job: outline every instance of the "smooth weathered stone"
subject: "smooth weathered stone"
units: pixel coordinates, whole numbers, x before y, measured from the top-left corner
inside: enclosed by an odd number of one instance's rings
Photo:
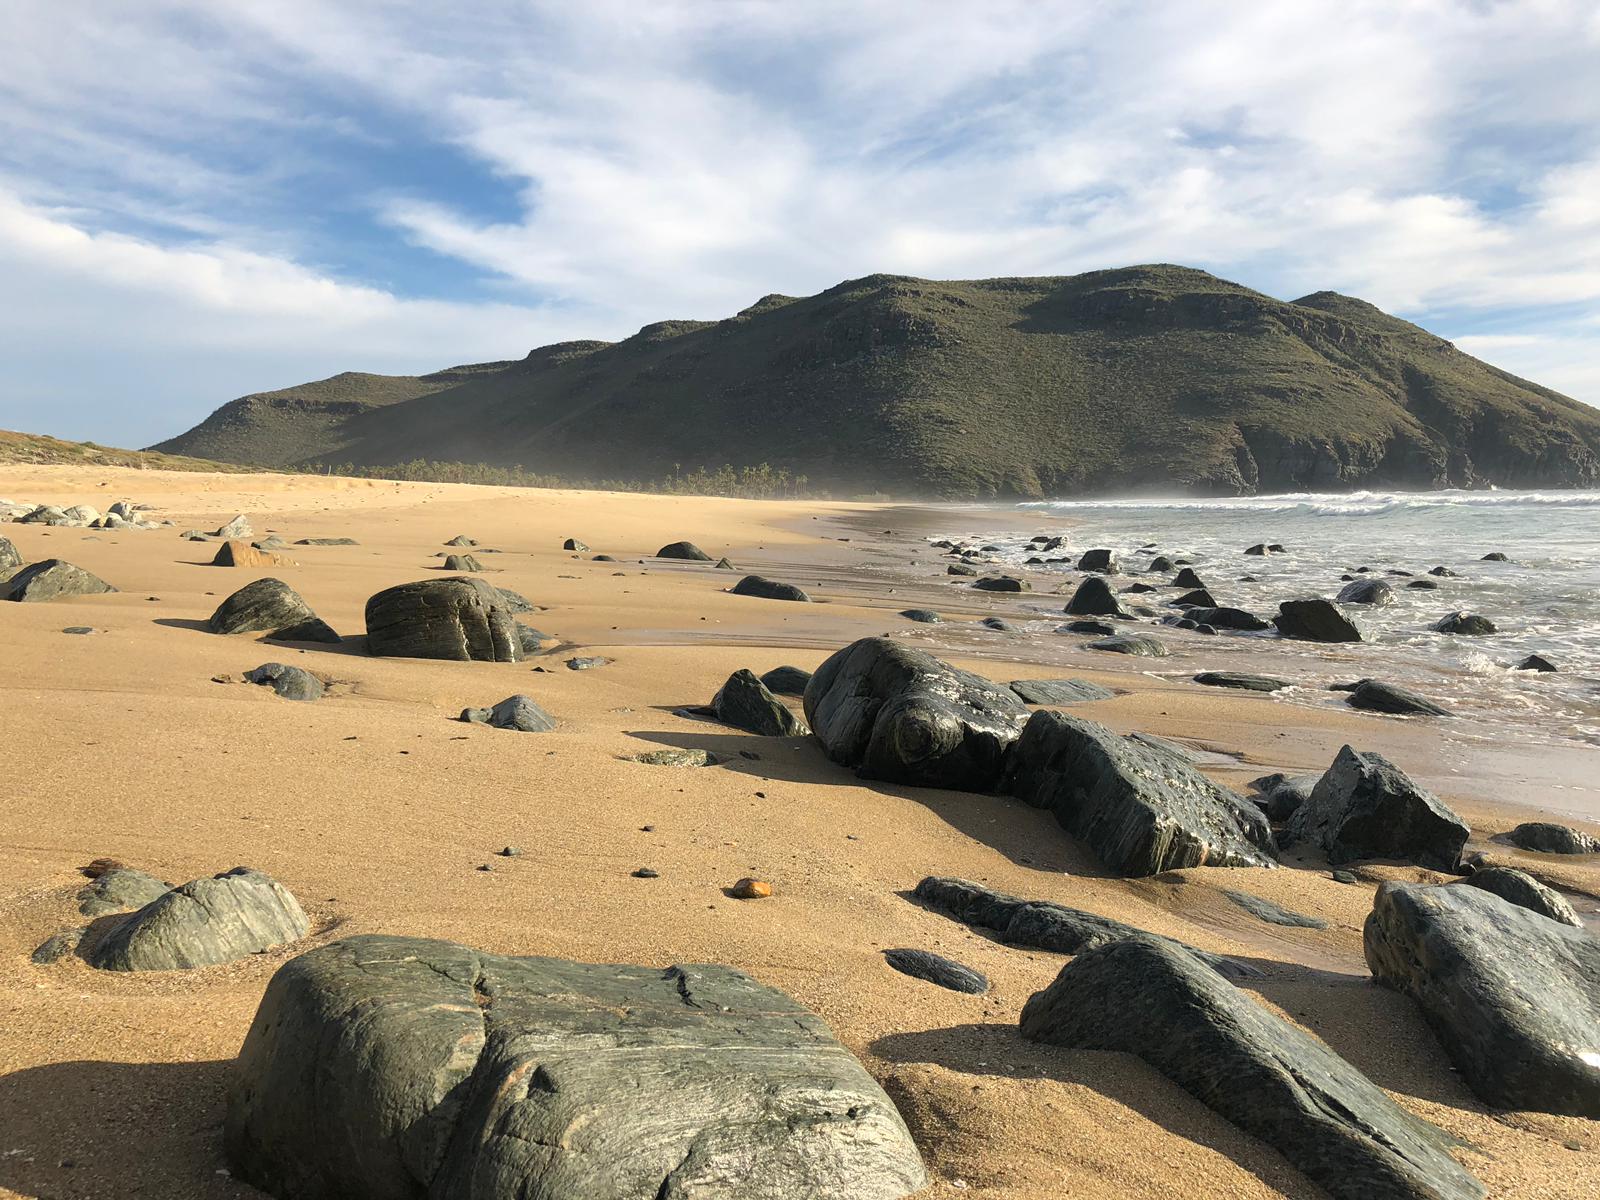
[[[1017,737],[1028,710],[1015,693],[988,680],[953,667],[928,654],[879,638],[864,638],[836,652],[816,670],[804,694],[805,716],[831,760],[856,769],[861,778],[974,791],[990,791],[999,783],[1006,752]]]
[[[762,683],[773,693],[799,696],[803,694],[811,676],[811,672],[805,671],[797,667],[785,665],[772,669],[760,677]]]
[[[984,975],[954,960],[932,952],[917,949],[897,948],[883,951],[886,961],[892,968],[901,973],[958,992],[981,995],[988,991],[989,981]]]
[[[1027,581],[1009,576],[982,577],[972,584],[973,588],[990,592],[1017,593],[1031,590],[1031,586]]]
[[[470,554],[451,554],[444,557],[443,569],[450,572],[460,572],[475,573],[483,571],[483,565],[476,557]]]
[[[819,1018],[785,995],[725,966],[637,967],[491,955],[449,942],[371,935],[340,941],[294,958],[273,977],[244,1044],[228,1099],[224,1144],[233,1174],[284,1200],[600,1200],[893,1200],[921,1189],[928,1180],[918,1152],[891,1101]]]
[[[314,613],[302,597],[284,582],[271,577],[255,580],[232,594],[219,605],[207,622],[211,632],[228,635],[252,632],[267,632],[274,640],[337,643],[342,639]]]
[[[1270,677],[1229,672],[1203,672],[1194,676],[1194,682],[1207,686],[1271,693],[1291,686],[1288,682]]]
[[[315,701],[324,694],[325,686],[317,676],[299,667],[270,662],[245,673],[245,679],[251,683],[270,687],[281,698],[298,701]]]
[[[1058,953],[1075,955],[1119,941],[1132,940],[1163,944],[1188,952],[1212,969],[1234,978],[1260,977],[1261,972],[1247,964],[1211,953],[1113,919],[1047,901],[1024,900],[960,878],[935,876],[922,879],[911,894],[920,904],[968,925],[993,931],[1008,945],[1032,947]]]
[[[1116,693],[1100,685],[1080,679],[1014,680],[1007,686],[1027,703],[1035,705],[1068,705],[1114,698]]]
[[[897,615],[917,623],[933,624],[942,623],[943,618],[938,613],[931,610],[916,608],[901,610]]]
[[[139,909],[152,902],[171,889],[170,885],[142,871],[132,868],[120,867],[103,872],[76,893],[80,913],[91,918]]]
[[[346,537],[317,537],[300,539],[295,542],[296,545],[313,546],[352,546],[361,544],[355,539]]]
[[[1098,575],[1091,575],[1080,582],[1064,610],[1069,615],[1129,617],[1129,613],[1123,609],[1106,579]]]
[[[186,969],[229,962],[297,939],[309,932],[310,924],[296,899],[273,878],[243,866],[217,876],[193,880],[167,892],[114,927],[89,955],[90,965],[100,969],[125,971]]]
[[[23,559],[11,541],[5,537],[0,537],[0,573],[23,566]]]
[[[250,538],[254,532],[246,516],[240,514],[212,532],[212,536],[225,539]]]
[[[1485,1188],[1451,1157],[1452,1138],[1399,1107],[1382,1090],[1324,1044],[1275,1015],[1181,951],[1147,942],[1125,942],[1091,950],[1066,965],[1051,985],[1032,996],[1023,1009],[1019,1028],[1025,1038],[1063,1047],[1132,1053],[1240,1128],[1267,1143],[1337,1200],[1479,1200]]]
[[[797,586],[769,579],[756,575],[749,575],[740,580],[730,591],[730,594],[778,600],[801,602],[810,602],[810,596]]]
[[[1192,607],[1184,614],[1192,620],[1215,628],[1250,632],[1267,630],[1272,627],[1271,623],[1248,611],[1233,607],[1221,606]]]
[[[1352,707],[1394,715],[1421,715],[1440,716],[1449,715],[1449,710],[1407,689],[1375,680],[1365,679],[1357,683],[1346,698],[1346,703]]]
[[[1292,911],[1264,898],[1245,892],[1229,889],[1222,889],[1224,895],[1237,906],[1264,921],[1281,926],[1323,929],[1327,927],[1327,922],[1321,919]]]
[[[1481,889],[1456,885],[1432,886],[1387,882],[1380,886],[1364,931],[1365,956],[1376,981],[1412,996],[1466,1082],[1482,1099],[1497,1107],[1600,1118],[1600,1055],[1595,1036],[1600,1027],[1600,940],[1583,930],[1555,922]]]
[[[1383,579],[1375,577],[1356,579],[1348,584],[1336,595],[1337,602],[1343,604],[1360,604],[1372,606],[1384,606],[1393,602],[1394,594],[1392,587]]]
[[[1527,822],[1514,827],[1506,836],[1512,844],[1522,849],[1539,852],[1561,854],[1585,854],[1600,853],[1600,840],[1586,833],[1559,824],[1548,822]]]
[[[1489,619],[1480,615],[1461,611],[1448,614],[1432,626],[1435,631],[1462,636],[1488,636],[1498,632],[1497,626]]]
[[[1080,557],[1076,565],[1077,571],[1111,574],[1118,573],[1119,563],[1117,555],[1110,549],[1099,548],[1085,551]]]
[[[763,736],[789,737],[809,735],[810,731],[749,669],[741,669],[731,675],[715,695],[710,706],[720,722]]]
[[[1568,902],[1560,893],[1540,882],[1526,872],[1507,866],[1481,867],[1462,880],[1461,884],[1480,888],[1493,894],[1508,902],[1568,926],[1581,927],[1582,922]]]
[[[1118,735],[1100,725],[1053,711],[1036,711],[1009,756],[1004,789],[1034,807],[1049,810],[1068,833],[1084,841],[1102,862],[1125,875],[1141,876],[1192,866],[1262,866],[1275,864],[1275,843],[1265,817],[1254,805],[1171,756]]]
[[[1346,744],[1308,798],[1289,818],[1288,835],[1321,849],[1333,866],[1360,859],[1397,859],[1444,871],[1454,871],[1470,831],[1466,823],[1434,795],[1417,786],[1402,770],[1377,753],[1361,753]]]
[[[1257,802],[1271,821],[1284,822],[1302,805],[1308,800],[1322,776],[1318,774],[1308,774],[1293,776],[1278,773],[1251,780],[1251,786],[1261,796]]]
[[[462,722],[485,724],[498,728],[526,732],[549,732],[557,727],[557,722],[527,695],[518,694],[507,698],[489,708],[468,708],[463,710],[459,718]]]
[[[657,557],[662,558],[693,561],[712,561],[711,556],[692,543],[685,541],[680,541],[663,546],[657,553]]]
[[[1144,635],[1127,634],[1118,635],[1089,642],[1087,648],[1099,651],[1117,653],[1141,657],[1166,657],[1169,653],[1167,647],[1157,639]]]
[[[1274,623],[1281,636],[1294,639],[1333,643],[1358,642],[1365,640],[1360,627],[1339,609],[1334,603],[1324,599],[1302,599],[1281,602]]]
[[[501,592],[481,580],[470,578],[448,578],[419,581],[390,588],[371,597],[366,604],[367,645],[371,653],[385,656],[507,662],[520,661],[524,655],[512,612]]]
[[[89,931],[87,927],[81,927],[58,932],[50,937],[32,952],[29,960],[36,965],[50,965],[70,956],[76,952]]]
[[[641,764],[674,767],[704,767],[718,765],[721,760],[718,756],[707,750],[696,748],[666,748],[630,756],[630,760]]]
[[[46,602],[62,598],[86,595],[115,593],[119,590],[86,570],[59,559],[47,559],[22,568],[0,586],[8,600],[19,602]]]

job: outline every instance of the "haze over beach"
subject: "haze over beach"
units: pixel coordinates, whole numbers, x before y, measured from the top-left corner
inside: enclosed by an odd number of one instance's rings
[[[34,3],[0,18],[0,716],[10,755],[0,848],[0,1197],[203,1200],[884,1200],[915,1196],[1589,1200],[1600,1192],[1600,472],[1600,17],[1580,3],[1370,5],[805,3]]]

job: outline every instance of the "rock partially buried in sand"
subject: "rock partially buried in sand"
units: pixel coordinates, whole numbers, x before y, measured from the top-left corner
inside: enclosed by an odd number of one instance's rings
[[[1014,680],[1009,683],[1009,688],[1028,704],[1039,705],[1068,705],[1114,698],[1116,693],[1100,685],[1082,679],[1045,679],[1041,680]]]
[[[772,669],[760,677],[762,683],[773,693],[802,696],[812,674],[797,667],[785,665]]]
[[[474,556],[470,554],[450,554],[445,557],[442,569],[449,572],[460,572],[475,573],[484,571],[482,563]]]
[[[1005,593],[1018,593],[1031,590],[1031,585],[1024,580],[1009,576],[982,577],[971,585],[974,589],[992,592]]]
[[[346,537],[318,537],[298,539],[295,543],[296,545],[313,546],[352,546],[361,544],[355,539]]]
[[[1097,575],[1086,577],[1079,585],[1063,610],[1069,615],[1127,617],[1131,615],[1124,610],[1108,583],[1103,577]]]
[[[89,954],[90,965],[100,969],[124,971],[177,970],[226,963],[296,940],[308,933],[310,925],[298,902],[281,884],[264,874],[243,866],[220,875],[191,881],[167,892],[114,927]]]
[[[568,537],[563,543],[563,550],[578,552],[588,552],[591,547],[579,539]]]
[[[1028,710],[1015,693],[981,677],[957,669],[928,654],[879,638],[864,638],[836,652],[816,670],[804,694],[804,714],[830,759],[854,769],[862,778],[973,791],[990,791],[999,783],[1006,752],[1017,737]]]
[[[1327,922],[1319,918],[1309,916],[1286,909],[1272,901],[1253,894],[1232,889],[1222,889],[1222,894],[1237,906],[1263,921],[1280,926],[1322,929],[1327,928]]]
[[[0,581],[8,577],[4,573],[23,566],[23,559],[11,541],[5,537],[0,537]]]
[[[240,514],[214,531],[211,536],[226,539],[248,538],[252,536],[253,530],[246,516]]]
[[[707,750],[695,748],[666,748],[630,756],[628,760],[647,765],[674,767],[706,767],[718,765],[721,761],[719,757]]]
[[[464,722],[490,725],[495,728],[527,732],[549,732],[557,727],[557,722],[527,695],[519,694],[507,698],[489,708],[465,708],[458,719]]]
[[[657,553],[657,558],[708,562],[713,561],[710,555],[691,542],[685,541],[680,541],[663,546]]]
[[[1144,635],[1118,635],[1089,642],[1087,648],[1104,652],[1118,653],[1138,657],[1166,657],[1169,653],[1167,647],[1157,639]]]
[[[1308,798],[1289,818],[1287,837],[1307,842],[1323,851],[1332,866],[1363,859],[1391,859],[1411,862],[1440,871],[1455,871],[1470,831],[1465,822],[1435,796],[1416,785],[1402,770],[1377,753],[1360,753],[1346,744]]]
[[[1461,881],[1461,885],[1477,887],[1489,892],[1512,904],[1567,925],[1581,928],[1582,922],[1565,898],[1553,889],[1541,883],[1526,872],[1511,867],[1496,866],[1478,869]]]
[[[67,597],[115,593],[118,589],[89,572],[70,563],[57,559],[48,559],[25,567],[11,575],[8,581],[0,584],[5,593],[5,599],[17,602],[46,602]]]
[[[1412,996],[1472,1091],[1494,1107],[1600,1118],[1600,1065],[1595,1032],[1600,1028],[1600,939],[1522,908],[1486,891],[1466,886],[1428,886],[1387,882],[1380,886],[1364,932],[1365,956],[1377,982]]]
[[[443,544],[447,546],[463,548],[469,548],[479,546],[479,541],[464,534],[458,534],[453,537]]]
[[[1032,996],[1023,1009],[1019,1029],[1025,1038],[1061,1047],[1132,1053],[1248,1133],[1260,1138],[1337,1200],[1479,1200],[1485,1188],[1449,1155],[1455,1141],[1438,1129],[1400,1108],[1378,1087],[1321,1042],[1272,1013],[1179,950],[1146,942],[1124,942],[1092,950],[1068,963],[1050,986]]]
[[[1331,643],[1360,642],[1365,639],[1361,629],[1332,602],[1324,599],[1302,599],[1281,602],[1277,616],[1273,622],[1281,636],[1294,639]]]
[[[911,608],[899,611],[897,615],[913,622],[927,624],[935,624],[942,623],[943,619],[939,613],[927,609]]]
[[[269,577],[255,580],[232,594],[219,605],[207,622],[211,632],[227,635],[266,631],[273,640],[333,643],[341,642],[339,635],[317,616],[298,593],[281,580]]]
[[[1288,682],[1274,678],[1262,676],[1229,672],[1203,672],[1192,677],[1196,683],[1207,686],[1268,693],[1282,690],[1291,686]]]
[[[730,590],[730,594],[778,600],[800,602],[810,602],[812,597],[795,585],[772,580],[756,575],[750,575],[743,578]]]
[[[1527,822],[1514,827],[1506,836],[1513,845],[1526,850],[1558,854],[1587,854],[1600,853],[1600,840],[1586,833],[1559,824],[1548,822]]]
[[[818,1018],[787,996],[723,965],[640,967],[489,955],[451,942],[363,935],[311,951],[287,963],[272,979],[242,1050],[228,1098],[224,1146],[233,1174],[281,1198],[480,1200],[624,1200],[894,1200],[923,1188],[928,1180],[915,1145],[889,1098]]]
[[[244,678],[251,683],[270,687],[279,697],[296,701],[315,701],[324,694],[325,686],[320,678],[302,668],[273,662],[264,664],[246,673]]]
[[[763,736],[784,737],[804,736],[810,733],[809,728],[801,721],[748,669],[741,669],[730,676],[716,694],[709,707],[719,721],[740,729]]]
[[[511,609],[500,591],[480,580],[462,577],[419,581],[390,588],[371,597],[366,604],[367,645],[370,652],[380,656],[507,662],[521,661],[523,650]]]
[[[898,948],[883,951],[885,959],[894,970],[911,977],[954,991],[968,994],[981,995],[988,991],[990,981],[981,973],[942,955],[918,949]]]
[[[739,879],[728,891],[732,898],[744,900],[770,898],[773,894],[773,888],[770,883],[749,877]]]
[[[1032,806],[1050,811],[1069,834],[1084,841],[1102,862],[1125,875],[1142,876],[1194,866],[1274,866],[1276,845],[1264,815],[1252,804],[1179,760],[1119,735],[1095,723],[1052,711],[1035,711],[1009,756],[1004,789]]]
[[[1352,707],[1394,715],[1414,715],[1449,716],[1449,710],[1405,688],[1370,679],[1365,679],[1355,683],[1345,701]]]
[[[118,867],[100,874],[76,894],[81,915],[95,917],[140,909],[157,899],[171,889],[170,885],[142,871],[126,867]]]

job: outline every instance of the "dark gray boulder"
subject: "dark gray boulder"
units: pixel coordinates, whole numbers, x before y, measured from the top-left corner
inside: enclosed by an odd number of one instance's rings
[[[1548,659],[1535,653],[1528,656],[1519,663],[1515,669],[1523,671],[1532,671],[1546,673],[1556,673],[1559,669]]]
[[[1270,821],[1284,822],[1309,799],[1321,777],[1320,773],[1291,776],[1279,772],[1251,781],[1251,786],[1258,795],[1257,803],[1267,815]]]
[[[140,909],[157,899],[171,889],[171,885],[143,871],[125,867],[118,867],[105,872],[83,887],[76,895],[80,913],[86,916],[95,917]]]
[[[982,619],[979,623],[982,627],[999,632],[1017,632],[1016,626],[1002,618],[994,616],[990,616]]]
[[[1565,854],[1587,854],[1600,853],[1600,840],[1588,834],[1563,825],[1549,822],[1527,822],[1514,827],[1506,836],[1513,845],[1526,850],[1546,853]]]
[[[1486,890],[1508,902],[1568,926],[1581,927],[1582,922],[1571,906],[1560,893],[1540,882],[1526,872],[1507,866],[1492,866],[1478,869],[1461,881],[1462,885],[1468,885]]]
[[[946,572],[947,575],[953,576],[976,577],[979,573],[975,568],[963,563],[956,563],[947,565]]]
[[[715,965],[645,967],[491,955],[449,942],[369,934],[315,949],[290,961],[273,976],[244,1044],[229,1092],[223,1145],[233,1174],[283,1200],[499,1200],[574,1200],[583,1197],[653,1200],[802,1200],[894,1200],[923,1188],[928,1180],[915,1145],[889,1098],[816,1016],[785,995],[731,968]]]
[[[1081,555],[1075,567],[1080,571],[1108,574],[1118,573],[1119,563],[1117,555],[1111,549],[1089,549]]]
[[[1022,592],[1031,590],[1031,585],[1025,581],[1014,577],[1006,576],[980,578],[971,586],[976,589],[993,592],[1012,593]]]
[[[779,694],[802,696],[812,674],[795,666],[784,665],[773,669],[760,676],[760,680],[772,693]]]
[[[592,548],[579,539],[568,537],[563,543],[562,547],[564,550],[578,552],[587,552]]]
[[[524,658],[540,653],[543,641],[550,640],[550,635],[520,622],[514,622],[514,633]]]
[[[772,580],[756,575],[750,575],[743,578],[730,590],[731,594],[777,600],[801,602],[810,602],[811,598],[806,592],[794,585]]]
[[[1030,998],[1021,1014],[1020,1031],[1028,1039],[1068,1048],[1132,1053],[1231,1122],[1271,1146],[1336,1200],[1476,1200],[1485,1194],[1483,1186],[1451,1157],[1452,1138],[1399,1107],[1379,1088],[1326,1045],[1271,1012],[1179,950],[1146,942],[1123,942],[1091,950],[1064,966],[1054,982]]]
[[[1268,693],[1277,691],[1291,686],[1288,682],[1274,678],[1256,675],[1230,672],[1203,672],[1194,676],[1194,682],[1207,686]]]
[[[741,669],[731,675],[715,695],[709,707],[719,721],[757,735],[779,737],[805,736],[811,730],[748,669]]]
[[[1079,584],[1065,607],[1065,612],[1073,615],[1127,617],[1131,615],[1121,607],[1116,595],[1103,577],[1092,574]]]
[[[483,571],[483,565],[476,557],[470,554],[450,554],[444,558],[443,569],[450,572],[462,572],[475,573]]]
[[[221,603],[208,620],[208,628],[215,633],[229,635],[265,631],[275,640],[338,643],[341,638],[320,619],[302,597],[283,581],[273,578],[263,578],[251,582],[230,595]]]
[[[269,662],[245,673],[245,679],[251,683],[270,687],[279,697],[297,701],[315,701],[325,693],[325,685],[317,676],[302,668],[274,662]]]
[[[815,671],[803,695],[806,718],[830,758],[857,771],[862,778],[973,791],[992,791],[999,783],[1006,752],[1017,737],[1028,710],[1014,692],[981,677],[957,669],[928,654],[881,638],[864,638],[836,652]]]
[[[1413,997],[1444,1049],[1473,1091],[1494,1107],[1600,1118],[1600,1055],[1596,1049],[1596,1030],[1600,1028],[1600,939],[1512,904],[1485,890],[1457,885],[1431,886],[1386,882],[1380,886],[1364,930],[1364,953],[1376,981]]]
[[[1152,559],[1147,568],[1147,572],[1163,574],[1173,570],[1174,564],[1171,559],[1163,555],[1158,555]]]
[[[496,728],[527,732],[547,732],[557,728],[557,722],[529,697],[522,693],[507,698],[489,708],[468,708],[463,710],[459,719],[464,722],[490,725]]]
[[[5,593],[5,599],[17,602],[46,602],[58,599],[79,596],[114,593],[119,590],[88,571],[60,559],[47,559],[22,568],[14,573],[0,587]]]
[[[1373,606],[1384,606],[1393,602],[1394,592],[1390,584],[1382,578],[1370,577],[1355,580],[1347,584],[1337,595],[1336,600],[1343,604],[1359,604]]]
[[[427,580],[404,584],[377,593],[366,602],[367,648],[375,655],[400,657],[508,662],[520,661],[524,655],[512,612],[499,590],[480,580],[462,577]]]
[[[1342,612],[1334,603],[1324,599],[1302,599],[1281,602],[1274,623],[1281,637],[1329,643],[1359,642],[1365,639],[1358,625]]]
[[[1207,609],[1215,607],[1217,602],[1208,590],[1203,588],[1197,588],[1167,602],[1172,606],[1190,608],[1198,607]]]
[[[1438,590],[1438,584],[1434,579],[1428,578],[1419,578],[1408,581],[1406,586],[1411,589],[1416,590]]]
[[[1014,680],[1007,686],[1027,703],[1035,705],[1068,705],[1113,698],[1116,693],[1100,685],[1082,679],[1045,679],[1041,680]]]
[[[1266,630],[1272,627],[1271,623],[1245,610],[1224,606],[1194,607],[1187,610],[1185,615],[1198,623],[1209,625],[1214,628],[1253,632]]]
[[[1267,866],[1275,863],[1275,842],[1265,817],[1254,805],[1172,756],[1118,735],[1096,723],[1051,711],[1036,711],[1011,752],[1004,781],[1005,790],[1034,807],[1049,810],[1068,833],[1084,841],[1104,864],[1126,875],[1143,876],[1166,870],[1196,866]]]
[[[1157,639],[1144,635],[1126,634],[1104,638],[1088,643],[1087,648],[1104,652],[1117,653],[1140,657],[1166,657],[1169,653],[1167,647]]]
[[[1440,716],[1449,715],[1449,710],[1405,688],[1370,679],[1364,679],[1355,684],[1346,699],[1346,703],[1355,708],[1395,715],[1419,715]]]
[[[1461,611],[1448,614],[1432,626],[1434,631],[1461,636],[1488,636],[1498,632],[1497,626],[1489,619],[1480,615]]]
[[[1498,562],[1509,562],[1508,556],[1502,552],[1491,552],[1482,556],[1481,561]]]
[[[897,948],[883,951],[887,964],[903,974],[955,991],[970,994],[983,994],[988,991],[989,981],[984,975],[954,960],[932,952],[917,949]]]
[[[708,562],[713,561],[711,556],[689,541],[680,541],[663,546],[657,553],[657,557],[661,558],[692,561],[701,561]]]
[[[1427,571],[1430,576],[1450,578],[1451,577],[1456,577],[1457,573],[1444,566],[1437,566]]]
[[[964,879],[934,876],[921,879],[911,897],[926,907],[967,925],[996,932],[1004,944],[1036,948],[1056,953],[1076,955],[1112,943],[1128,940],[1154,942],[1187,952],[1212,969],[1233,978],[1259,977],[1261,973],[1247,964],[1229,959],[1106,917],[1051,902],[1020,899]]]
[[[734,571],[738,568],[725,556],[717,560],[714,565],[714,569]]]
[[[940,614],[931,610],[918,608],[912,608],[900,611],[896,614],[912,622],[930,624],[942,623],[943,619]]]
[[[1310,797],[1289,817],[1286,840],[1306,841],[1323,852],[1332,866],[1362,859],[1386,859],[1408,861],[1440,871],[1455,871],[1470,828],[1438,798],[1416,785],[1402,770],[1377,753],[1359,753],[1346,744],[1314,788]]]
[[[1086,619],[1079,619],[1062,624],[1054,632],[1064,634],[1076,634],[1100,636],[1116,636],[1116,627],[1105,621]]]
[[[503,587],[498,587],[494,589],[498,594],[505,607],[514,613],[522,614],[539,611],[538,607],[521,594],[511,589]]]
[[[311,925],[296,899],[277,880],[243,866],[213,877],[194,880],[166,892],[115,926],[88,954],[90,965],[100,969],[126,971],[187,969],[230,962],[295,940],[308,934]]]
[[[1185,567],[1176,574],[1171,583],[1172,587],[1203,591],[1207,590],[1207,586],[1198,574],[1190,567]]]

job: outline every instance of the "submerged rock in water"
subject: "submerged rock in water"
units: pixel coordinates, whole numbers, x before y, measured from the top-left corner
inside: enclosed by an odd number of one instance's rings
[[[1188,618],[1198,623],[1216,628],[1250,632],[1271,629],[1271,623],[1245,610],[1225,607],[1192,607],[1184,613]]]
[[[1394,601],[1394,591],[1390,584],[1381,578],[1371,577],[1354,580],[1346,585],[1337,595],[1336,600],[1343,604],[1360,604],[1372,606],[1386,606]]]
[[[1378,983],[1411,995],[1471,1090],[1494,1107],[1600,1118],[1600,1064],[1597,1059],[1595,1031],[1600,1028],[1600,939],[1507,902],[1485,890],[1460,885],[1432,886],[1386,882],[1380,886],[1363,934],[1366,959]]]
[[[1358,642],[1365,640],[1361,629],[1333,603],[1324,599],[1303,599],[1281,602],[1274,622],[1281,636],[1294,639],[1333,643]]]
[[[217,876],[194,880],[168,891],[114,927],[88,955],[90,964],[99,969],[126,971],[187,969],[230,962],[297,939],[309,932],[310,924],[296,899],[273,878],[243,866]]]
[[[554,730],[558,723],[527,695],[519,694],[507,698],[489,708],[465,708],[459,718],[462,722],[485,724],[498,728],[526,732],[546,732]]]
[[[831,760],[854,768],[862,778],[973,791],[991,791],[999,784],[1006,752],[1017,737],[1028,710],[1015,693],[988,680],[953,667],[932,656],[882,638],[864,638],[836,652],[816,670],[804,694],[805,716]]]
[[[1169,653],[1167,647],[1161,642],[1153,637],[1129,634],[1112,636],[1088,643],[1087,648],[1099,651],[1117,653],[1141,657],[1166,657]]]
[[[1480,615],[1460,611],[1446,615],[1431,627],[1438,632],[1463,636],[1488,636],[1498,632],[1497,626],[1489,619]]]
[[[715,965],[647,967],[493,955],[449,942],[368,934],[321,947],[291,960],[272,978],[241,1052],[229,1094],[224,1144],[233,1175],[280,1197],[572,1200],[577,1197],[702,1200],[894,1200],[924,1188],[928,1179],[915,1146],[891,1100],[818,1018],[789,997],[732,968]]]
[[[1560,893],[1540,882],[1524,871],[1504,866],[1478,868],[1461,881],[1462,885],[1468,885],[1488,891],[1506,901],[1566,925],[1581,927],[1582,922],[1570,905]]]
[[[996,576],[979,579],[971,586],[976,589],[993,592],[1016,593],[1031,590],[1031,585],[1025,581],[1011,576]]]
[[[1065,607],[1065,613],[1073,615],[1088,615],[1127,618],[1131,615],[1122,608],[1115,594],[1105,579],[1099,576],[1089,576],[1080,583]]]
[[[1522,849],[1546,853],[1567,854],[1583,854],[1600,853],[1600,840],[1586,833],[1559,824],[1548,822],[1527,822],[1514,827],[1506,836],[1512,844]]]
[[[1382,1090],[1324,1044],[1280,1018],[1176,949],[1144,942],[1124,942],[1092,950],[1071,960],[1048,987],[1032,996],[1023,1009],[1019,1028],[1025,1038],[1067,1048],[1123,1052],[1135,1055],[1245,1131],[1260,1138],[1337,1200],[1479,1200],[1484,1187],[1449,1155],[1454,1139],[1396,1105]]]
[[[1034,712],[1011,752],[1004,788],[1032,806],[1049,810],[1068,833],[1084,841],[1103,863],[1124,874],[1138,877],[1191,866],[1274,866],[1276,845],[1265,817],[1254,805],[1172,756],[1116,734],[1098,724],[1051,711]]]
[[[1555,673],[1559,670],[1549,659],[1533,653],[1520,662],[1515,669],[1523,671],[1532,671],[1546,673]]]
[[[1290,687],[1288,682],[1270,677],[1230,672],[1203,672],[1194,676],[1194,682],[1207,686],[1270,693]]]
[[[1435,796],[1416,785],[1403,771],[1379,754],[1358,752],[1346,744],[1308,798],[1288,820],[1289,837],[1308,842],[1323,851],[1332,866],[1362,859],[1392,859],[1411,862],[1440,871],[1455,871],[1470,830],[1464,821]]]
[[[749,669],[742,669],[732,674],[715,695],[710,706],[719,721],[734,727],[763,736],[783,737],[803,736],[811,732]]]
[[[953,960],[929,951],[902,948],[885,950],[883,955],[890,966],[903,974],[955,991],[970,994],[983,994],[988,991],[989,981],[984,975]]]
[[[1405,688],[1370,679],[1358,681],[1345,700],[1352,707],[1395,715],[1423,715],[1440,716],[1449,715],[1449,710]]]
[[[1095,572],[1105,574],[1114,574],[1119,572],[1119,561],[1113,550],[1103,548],[1086,550],[1080,557],[1076,565],[1076,569],[1083,572]]]
[[[1063,624],[1056,629],[1055,633],[1090,635],[1107,637],[1116,635],[1116,627],[1106,622],[1086,619],[1080,619]]]
[[[902,610],[896,614],[912,622],[930,624],[942,623],[943,618],[938,613],[931,610],[918,608]]]
[[[786,583],[770,580],[754,574],[744,578],[730,590],[731,594],[778,600],[801,602],[810,602],[811,597],[799,587]]]
[[[423,580],[390,588],[371,596],[365,607],[369,652],[380,656],[509,662],[520,661],[524,655],[511,609],[498,589],[472,577]]]

